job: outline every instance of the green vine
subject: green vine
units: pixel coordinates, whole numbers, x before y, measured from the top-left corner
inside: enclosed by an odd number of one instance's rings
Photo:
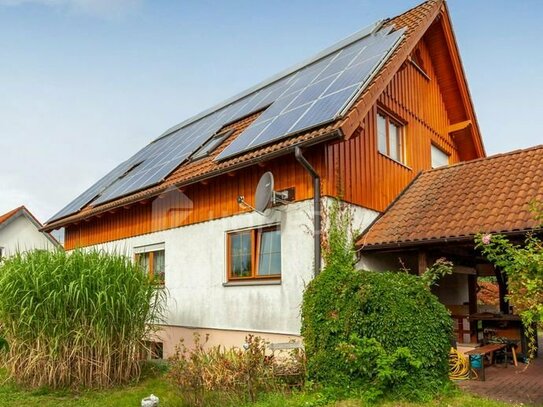
[[[542,326],[543,318],[543,241],[530,232],[525,238],[523,244],[515,244],[503,235],[497,234],[492,235],[488,234],[475,236],[476,247],[481,250],[488,260],[507,274],[509,292],[506,299],[515,307],[524,325],[526,334],[528,338],[528,355],[530,359],[535,356],[537,349],[537,340],[534,325]],[[534,201],[531,205],[532,209],[536,211],[535,218],[543,221],[543,203]]]

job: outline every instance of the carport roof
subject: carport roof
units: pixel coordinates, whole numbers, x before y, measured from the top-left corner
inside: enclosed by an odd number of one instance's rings
[[[372,250],[444,241],[473,239],[477,233],[520,233],[541,228],[541,223],[535,219],[530,205],[534,200],[543,201],[543,145],[498,155],[422,172],[362,235],[357,242],[357,247],[361,250]]]

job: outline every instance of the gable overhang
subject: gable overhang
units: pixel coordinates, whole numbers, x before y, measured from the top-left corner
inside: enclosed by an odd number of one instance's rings
[[[425,34],[426,42],[434,63],[434,66],[450,121],[449,133],[457,145],[461,160],[466,161],[486,156],[479,126],[459,50],[447,5],[444,1],[441,5],[438,17],[430,26]]]

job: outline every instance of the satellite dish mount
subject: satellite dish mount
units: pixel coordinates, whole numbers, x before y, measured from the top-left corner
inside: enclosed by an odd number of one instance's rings
[[[272,173],[268,171],[262,175],[257,185],[254,202],[256,203],[254,207],[247,203],[242,195],[238,196],[237,203],[250,208],[262,216],[266,216],[265,210],[281,204],[286,204],[294,199],[294,190],[290,189],[282,191],[274,191],[274,178]]]

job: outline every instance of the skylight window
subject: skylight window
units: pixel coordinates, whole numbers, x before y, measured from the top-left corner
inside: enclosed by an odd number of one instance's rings
[[[207,156],[212,152],[227,138],[233,133],[233,129],[225,132],[219,133],[210,138],[205,144],[201,147],[192,155],[191,159],[194,160],[200,159]]]

